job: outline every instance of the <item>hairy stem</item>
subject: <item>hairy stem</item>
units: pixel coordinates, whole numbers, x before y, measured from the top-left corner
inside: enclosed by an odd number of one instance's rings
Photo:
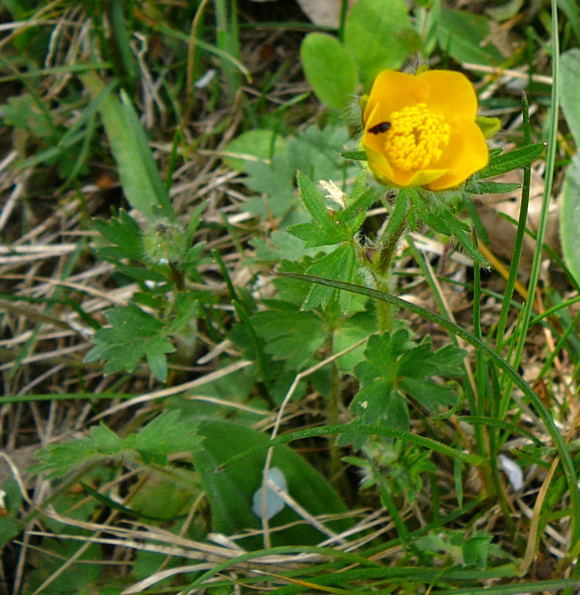
[[[371,269],[378,290],[387,293],[391,293],[392,287],[391,277],[393,261],[400,239],[407,229],[408,193],[405,189],[399,191],[393,210],[390,216],[378,237],[378,251],[371,263]],[[393,324],[393,314],[391,305],[386,302],[378,302],[377,307],[377,312],[379,331],[391,331]]]

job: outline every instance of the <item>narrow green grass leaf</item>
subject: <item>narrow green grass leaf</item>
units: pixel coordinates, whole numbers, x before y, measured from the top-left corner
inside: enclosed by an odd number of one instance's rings
[[[463,421],[472,425],[481,425],[498,428],[510,433],[516,434],[520,434],[527,437],[529,439],[537,446],[543,446],[543,443],[535,436],[524,428],[490,417],[472,415],[474,416],[457,416],[457,421]]]
[[[516,235],[510,269],[502,302],[502,306],[497,327],[496,340],[496,351],[501,352],[504,339],[504,333],[510,308],[510,304],[514,292],[519,270],[528,216],[531,176],[531,164],[527,163],[524,167],[523,176],[523,184],[520,205],[520,209]],[[529,107],[526,93],[522,93],[522,106],[524,133],[525,142],[530,143],[531,130],[529,116]]]
[[[216,24],[216,38],[218,47],[222,53],[221,67],[229,95],[233,97],[240,87],[240,78],[238,69],[235,68],[235,62],[240,58],[240,48],[239,31],[237,19],[237,10],[234,2],[229,2],[226,0],[214,0],[214,5]]]
[[[248,560],[258,559],[266,555],[311,553],[324,555],[332,559],[336,559],[352,564],[375,568],[379,565],[379,563],[368,560],[362,555],[344,552],[334,548],[330,548],[302,545],[298,546],[282,546],[248,552],[215,565],[214,567],[204,573],[190,584],[190,588],[204,585],[206,581],[215,575]]]
[[[0,77],[0,83],[10,82],[16,80],[21,80],[29,78],[46,77],[56,75],[74,73],[80,73],[88,71],[102,70],[106,70],[112,67],[109,62],[90,62],[86,63],[79,63],[40,69],[31,69],[24,72],[18,72],[13,75]],[[0,61],[2,61],[3,57],[0,57]]]
[[[125,88],[132,90],[138,78],[138,70],[131,47],[131,40],[132,32],[129,31],[128,23],[128,19],[124,9],[124,2],[113,1],[108,4],[108,17],[111,33],[111,41],[113,46],[111,55],[114,62],[117,64],[119,73],[124,81]],[[126,3],[130,5],[128,13],[135,9],[131,3]]]
[[[562,589],[580,586],[580,578],[574,579],[562,579],[514,583],[477,588],[455,588],[448,590],[437,591],[437,595],[510,595],[514,595],[547,592],[557,592]]]
[[[263,343],[257,335],[256,330],[252,321],[243,304],[238,300],[232,298],[232,303],[236,311],[236,313],[241,323],[245,328],[248,333],[257,357],[257,363],[260,370],[265,388],[270,396],[272,388],[270,374],[268,365],[269,363],[263,348]]]
[[[375,435],[390,438],[397,438],[427,449],[434,451],[475,466],[481,465],[485,462],[485,458],[465,452],[443,444],[435,440],[406,431],[397,431],[383,425],[369,425],[357,423],[330,425],[305,430],[301,430],[285,434],[256,447],[245,450],[235,455],[221,464],[218,470],[224,470],[260,450],[266,449],[281,444],[285,444],[296,440],[318,436],[324,436],[344,434],[358,434],[371,436]]]
[[[514,577],[517,573],[512,565],[504,565],[487,569],[470,569],[454,567],[448,568],[438,568],[419,566],[398,566],[378,567],[358,554],[357,558],[363,559],[365,568],[359,568],[341,571],[340,574],[328,573],[313,577],[309,574],[308,580],[315,584],[330,584],[338,582],[344,585],[347,581],[351,583],[365,583],[374,579],[382,582],[386,580],[390,582],[398,580],[415,583],[431,583],[435,581],[446,582],[450,581],[467,582],[498,578]],[[236,558],[223,562],[207,572],[192,583],[190,587],[199,586],[214,575],[242,562],[270,554],[296,553],[296,548],[284,547],[277,547],[245,554]],[[354,554],[347,554],[338,550],[332,550],[328,548],[304,547],[304,553],[320,553],[342,562],[349,563]],[[304,592],[293,586],[288,586],[271,592],[274,593],[287,594]],[[351,589],[349,593],[382,593],[386,591],[364,591]],[[474,591],[483,594],[487,591],[471,587]],[[571,585],[575,584],[571,579],[561,579]],[[541,584],[549,583],[552,581],[545,581]],[[525,583],[528,585],[541,583]]]

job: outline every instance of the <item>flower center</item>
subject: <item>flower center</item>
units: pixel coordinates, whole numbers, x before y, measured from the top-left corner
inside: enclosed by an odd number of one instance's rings
[[[396,112],[392,113],[389,119],[390,127],[385,136],[385,151],[392,165],[403,171],[408,171],[427,168],[441,157],[443,148],[448,144],[450,136],[450,126],[445,121],[443,116],[432,112],[423,102],[412,106],[407,106]]]

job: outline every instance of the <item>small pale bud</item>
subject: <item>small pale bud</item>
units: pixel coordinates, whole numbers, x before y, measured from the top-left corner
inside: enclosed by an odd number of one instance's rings
[[[143,235],[143,247],[144,253],[148,261],[155,264],[165,264],[178,262],[182,259],[187,248],[185,231],[180,225],[161,218]]]

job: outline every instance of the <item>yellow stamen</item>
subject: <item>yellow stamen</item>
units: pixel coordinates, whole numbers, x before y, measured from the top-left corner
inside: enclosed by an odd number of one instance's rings
[[[412,106],[403,107],[400,111],[392,113],[389,119],[390,127],[385,136],[385,151],[392,165],[403,171],[408,171],[426,168],[433,164],[441,157],[443,148],[448,144],[450,135],[450,127],[442,115],[433,113],[423,102]]]

